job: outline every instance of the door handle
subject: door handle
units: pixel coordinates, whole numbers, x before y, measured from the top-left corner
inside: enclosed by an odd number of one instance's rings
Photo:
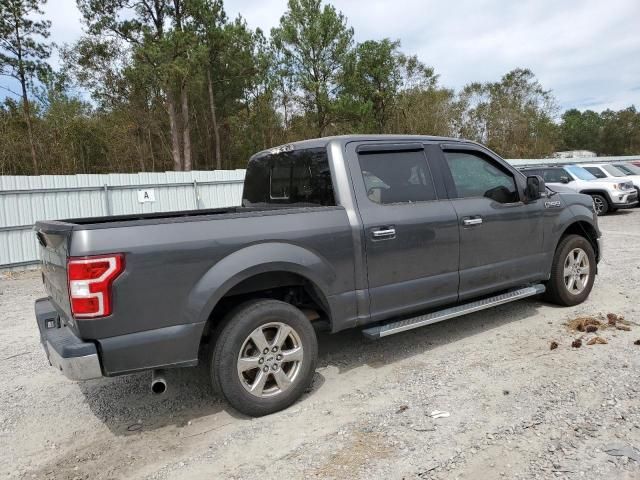
[[[483,223],[483,221],[481,217],[477,217],[473,218],[467,218],[463,219],[463,225],[466,226],[470,226],[479,225]]]
[[[396,232],[395,228],[391,227],[390,228],[386,228],[375,230],[372,231],[372,237],[375,239],[387,239],[394,238],[396,234]]]

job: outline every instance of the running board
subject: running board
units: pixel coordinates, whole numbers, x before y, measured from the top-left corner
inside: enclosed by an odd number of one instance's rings
[[[367,337],[376,339],[420,327],[432,324],[449,319],[500,305],[528,297],[540,294],[545,291],[545,286],[541,284],[537,284],[531,286],[514,290],[495,296],[452,307],[442,310],[422,315],[417,317],[400,320],[367,328],[362,330],[363,334]]]

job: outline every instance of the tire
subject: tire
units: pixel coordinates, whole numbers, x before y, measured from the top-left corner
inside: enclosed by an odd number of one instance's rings
[[[594,250],[588,239],[578,235],[569,235],[562,238],[557,247],[554,255],[550,278],[547,284],[546,298],[552,303],[563,306],[572,306],[582,303],[589,295],[592,289],[595,278],[596,262]],[[587,270],[585,275],[585,265]],[[570,273],[566,277],[565,273]]]
[[[602,195],[598,194],[591,194],[593,201],[595,211],[598,216],[606,215],[609,211],[610,207],[608,200]]]
[[[209,364],[212,383],[215,390],[221,394],[233,408],[249,416],[262,416],[285,409],[299,399],[312,382],[317,362],[317,341],[315,332],[310,322],[300,310],[284,302],[273,300],[257,300],[242,304],[226,316],[210,351]]]

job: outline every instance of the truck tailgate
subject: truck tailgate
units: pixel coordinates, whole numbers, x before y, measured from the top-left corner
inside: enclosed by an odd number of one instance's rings
[[[45,221],[37,222],[35,228],[38,241],[40,245],[40,252],[42,275],[45,288],[53,303],[65,322],[72,317],[68,290],[67,269],[67,261],[69,249],[69,243],[72,233],[73,225],[64,222]]]

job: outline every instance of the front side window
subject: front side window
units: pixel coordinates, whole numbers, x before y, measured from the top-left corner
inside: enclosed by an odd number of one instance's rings
[[[597,179],[595,176],[584,168],[576,165],[571,166],[566,166],[565,169],[567,171],[576,178],[581,180],[590,181]]]
[[[372,201],[379,204],[409,203],[433,200],[437,199],[432,178],[428,168],[425,155],[423,150],[416,151],[403,151],[359,152],[358,157],[368,198]]]
[[[587,167],[589,166],[583,168],[594,176],[594,177],[599,178],[607,178],[607,177],[606,173],[602,171],[599,167]]]
[[[335,199],[326,148],[307,149],[293,150],[270,154],[266,154],[255,157],[250,161],[246,171],[242,205],[249,206],[281,205],[302,206],[335,206]]]
[[[519,201],[519,197],[513,175],[483,156],[474,153],[449,151],[445,153],[446,160],[452,175],[458,198],[486,197],[501,203],[513,203]]]

